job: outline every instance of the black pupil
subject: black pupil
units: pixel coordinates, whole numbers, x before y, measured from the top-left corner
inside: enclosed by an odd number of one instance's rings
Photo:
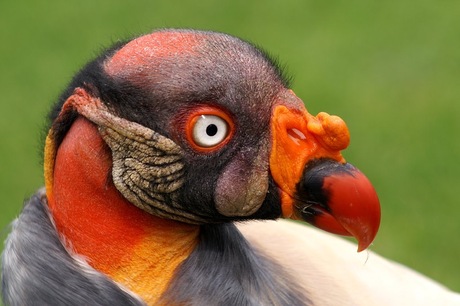
[[[211,137],[216,135],[218,131],[218,129],[216,125],[215,124],[211,124],[206,127],[206,134]]]

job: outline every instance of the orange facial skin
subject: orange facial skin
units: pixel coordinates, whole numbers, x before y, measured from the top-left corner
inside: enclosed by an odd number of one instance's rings
[[[308,161],[317,158],[330,158],[341,162],[345,161],[341,154],[340,150],[346,148],[349,142],[349,134],[345,124],[341,119],[331,119],[329,115],[322,113],[320,118],[316,118],[309,114],[306,110],[300,111],[296,109],[292,110],[283,105],[275,107],[272,120],[273,146],[270,161],[272,175],[282,191],[284,200],[282,204],[283,216],[288,218],[292,216],[292,204],[289,198],[293,197],[296,191],[296,186]],[[326,145],[332,139],[338,140],[330,146]],[[323,137],[318,142],[318,136]],[[327,124],[332,121],[332,125]]]

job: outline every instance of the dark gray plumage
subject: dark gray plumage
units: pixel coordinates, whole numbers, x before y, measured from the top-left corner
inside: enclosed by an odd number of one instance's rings
[[[179,268],[170,286],[162,298],[169,305],[237,305],[241,306],[260,305],[299,306],[312,304],[307,297],[308,293],[302,292],[299,286],[291,280],[291,278],[282,267],[270,259],[266,258],[250,245],[234,224],[228,223],[217,225],[204,225],[200,233],[200,242],[196,249]]]
[[[34,195],[26,203],[20,216],[12,225],[12,231],[7,240],[2,258],[2,293],[4,304],[12,306],[37,305],[73,305],[77,306],[86,305],[108,305],[112,306],[123,305],[141,306],[145,304],[135,296],[124,290],[118,285],[102,274],[93,269],[83,261],[71,256],[63,246],[51,221],[47,211],[44,189]]]

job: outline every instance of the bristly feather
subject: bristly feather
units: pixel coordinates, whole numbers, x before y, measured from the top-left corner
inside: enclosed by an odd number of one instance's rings
[[[259,45],[251,42],[248,42],[251,44],[265,57],[267,61],[271,63],[281,81],[286,88],[291,88],[294,80],[294,78],[292,74],[290,74],[286,64],[285,63],[281,61],[279,57],[274,55]]]

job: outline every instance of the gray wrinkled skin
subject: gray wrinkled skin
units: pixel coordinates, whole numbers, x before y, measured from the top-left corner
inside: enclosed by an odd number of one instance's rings
[[[104,275],[93,269],[83,261],[73,257],[69,254],[60,241],[55,229],[48,215],[44,191],[39,191],[26,203],[20,216],[12,223],[12,231],[7,239],[2,257],[2,297],[5,305],[13,306],[36,305],[109,305],[113,306],[120,305],[145,305],[139,298],[123,289]]]

